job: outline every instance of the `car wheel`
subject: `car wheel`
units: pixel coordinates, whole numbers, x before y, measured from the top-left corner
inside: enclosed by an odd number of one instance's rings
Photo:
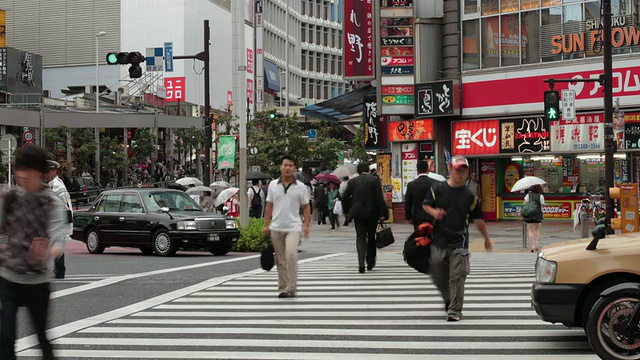
[[[581,304],[581,324],[586,334],[587,328],[587,324],[590,313],[592,309],[600,298],[600,294],[607,289],[611,287],[626,281],[626,278],[620,278],[616,279],[608,279],[598,284],[589,291]]]
[[[177,252],[177,248],[174,243],[171,239],[167,231],[163,230],[158,230],[153,237],[153,248],[156,254],[160,256],[172,256]]]
[[[223,244],[217,245],[210,247],[209,251],[214,255],[217,256],[221,256],[225,255],[230,252],[233,245],[232,243],[227,243],[229,244]]]
[[[145,255],[150,255],[154,253],[154,249],[151,247],[140,247],[141,252]]]
[[[636,327],[636,331],[630,336],[624,333],[624,328],[633,315],[636,307],[640,305],[640,295],[629,292],[599,299],[592,308],[588,318],[586,330],[589,342],[596,354],[602,359],[636,359],[640,350],[640,330]]]
[[[90,229],[86,236],[86,246],[89,253],[96,254],[100,254],[104,252],[105,248],[102,244],[97,231],[96,229]]]

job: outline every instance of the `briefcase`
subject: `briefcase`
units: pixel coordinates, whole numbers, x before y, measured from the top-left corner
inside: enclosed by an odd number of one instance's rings
[[[389,246],[395,242],[393,234],[391,228],[387,226],[385,226],[384,222],[380,221],[378,230],[376,234],[376,247],[380,249]]]
[[[274,249],[270,237],[264,236],[260,259],[260,263],[263,270],[269,271],[275,266]]]

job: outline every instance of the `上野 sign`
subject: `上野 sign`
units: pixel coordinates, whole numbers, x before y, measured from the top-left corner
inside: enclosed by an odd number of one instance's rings
[[[433,135],[434,131],[432,119],[421,119],[419,120],[393,121],[388,123],[388,129],[389,141],[404,141],[427,140],[433,140]]]

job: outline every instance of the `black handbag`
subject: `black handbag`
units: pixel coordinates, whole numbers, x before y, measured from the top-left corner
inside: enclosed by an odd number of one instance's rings
[[[395,242],[394,237],[392,231],[390,227],[385,226],[384,222],[380,221],[379,224],[379,229],[376,234],[376,247],[380,249],[389,246]]]
[[[263,270],[269,271],[275,266],[275,262],[274,249],[270,237],[265,236],[261,252],[260,261],[261,266]]]
[[[404,261],[411,267],[420,273],[429,274],[430,267],[430,263],[431,245],[425,246],[418,246],[416,243],[415,236],[411,235],[406,241],[404,245],[403,254]]]

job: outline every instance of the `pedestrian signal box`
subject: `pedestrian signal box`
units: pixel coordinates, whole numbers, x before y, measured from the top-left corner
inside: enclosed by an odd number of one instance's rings
[[[559,92],[555,90],[545,91],[544,98],[544,103],[545,117],[547,121],[554,121],[559,119],[559,115],[560,109],[559,110],[560,101]]]
[[[635,232],[639,232],[638,207],[638,185],[634,183],[629,184],[622,184],[618,187],[609,189],[609,196],[613,199],[619,200],[621,216],[616,219],[611,219],[611,225],[614,230],[620,230],[624,233]]]

